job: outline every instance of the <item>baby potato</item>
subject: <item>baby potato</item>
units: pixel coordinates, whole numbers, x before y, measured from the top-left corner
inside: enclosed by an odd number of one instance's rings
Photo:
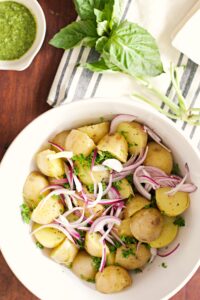
[[[168,216],[172,216],[171,217],[179,215],[183,213],[188,207],[190,203],[190,198],[188,193],[184,192],[178,192],[173,195],[167,195],[167,191],[168,192],[172,189],[169,187],[164,187],[156,190],[156,201],[157,205],[160,210],[161,211]]]
[[[101,236],[99,233],[91,233],[87,232],[85,238],[85,248],[86,250],[91,256],[102,257],[102,252],[103,246],[101,245],[104,245],[100,242]],[[106,254],[109,254],[110,252],[107,246],[106,247]]]
[[[121,235],[128,236],[133,236],[133,235],[130,228],[130,218],[126,218],[128,219],[124,219],[122,220],[120,225],[119,226],[115,226],[116,229],[119,236],[123,236]]]
[[[140,241],[149,243],[153,241],[159,237],[163,228],[163,217],[158,209],[154,208],[149,208],[147,209],[143,209],[134,214],[131,218],[130,225],[131,231],[134,237]]]
[[[93,177],[92,179],[91,175],[91,172],[90,167],[86,166],[88,165],[83,165],[77,162],[76,161],[76,166],[78,171],[78,175],[80,179],[83,184],[89,185],[94,183],[93,180],[93,178],[96,183],[98,183],[104,180],[109,178],[109,172],[108,170],[102,171],[92,171],[92,172]]]
[[[145,132],[142,125],[136,122],[123,122],[119,124],[117,128],[117,132],[118,132],[124,136],[128,143],[128,150],[131,155],[136,155],[140,153],[146,146],[148,137],[147,133]]]
[[[95,276],[97,272],[97,271],[93,262],[92,258],[89,254],[84,251],[79,251],[72,264],[72,269],[73,273],[82,279],[86,280],[87,281],[93,281],[95,280]]]
[[[53,248],[57,246],[64,240],[65,236],[62,232],[54,228],[44,228],[34,233],[34,235],[35,237],[40,244],[47,248]],[[32,229],[34,230],[42,226],[39,224],[34,223],[33,227]]]
[[[139,194],[135,194],[137,195],[130,197],[128,201],[125,203],[127,203],[124,211],[124,217],[127,218],[131,217],[133,215],[138,211],[145,207],[145,206],[149,204],[149,201],[145,198],[139,195]]]
[[[112,252],[108,254],[106,258],[106,266],[114,265],[115,263],[115,252]]]
[[[103,137],[100,141],[97,146],[98,150],[102,151],[106,151],[113,155],[115,157],[122,162],[126,162],[128,154],[128,145],[126,140],[123,136],[118,133],[114,133],[116,134],[108,135],[108,134]]]
[[[50,256],[50,257],[58,263],[60,263],[66,265],[67,267],[71,267],[74,260],[78,252],[78,247],[66,238],[63,242],[51,251]]]
[[[148,143],[148,150],[146,158],[143,164],[146,166],[151,166],[156,167],[160,169],[166,173],[169,174],[171,173],[173,166],[173,158],[171,152],[168,151],[164,148],[155,142],[152,142]]]
[[[128,272],[126,270],[119,266],[109,266],[104,268],[103,272],[99,272],[97,273],[95,278],[96,284],[96,288],[99,292],[106,293],[106,294],[118,292],[124,289],[132,284],[132,279]]]
[[[40,202],[38,206],[34,209],[31,216],[31,220],[39,224],[46,224],[50,223],[61,214],[64,212],[64,208],[62,203],[56,198],[52,197],[51,197],[45,201],[45,203]]]
[[[44,188],[49,185],[48,180],[40,173],[36,171],[34,171],[29,174],[25,182],[23,189],[23,193],[24,199],[27,205],[31,208],[35,208],[38,204],[40,201],[40,191]],[[46,193],[43,193],[44,196],[48,194],[48,191],[44,192]]]
[[[64,165],[62,159],[59,158],[51,160],[47,157],[50,155],[56,154],[56,152],[48,149],[37,153],[36,158],[36,162],[37,166],[42,173],[47,176],[51,177],[55,177],[57,178],[65,173],[64,169]]]
[[[86,208],[85,211],[85,217],[87,218],[91,216],[91,213],[96,215],[95,216],[93,219],[94,220],[102,215],[102,214],[105,209],[103,205],[99,204],[95,205],[94,207],[90,208]],[[85,202],[81,200],[77,199],[76,201],[76,205],[81,207],[85,206]]]
[[[178,231],[178,226],[174,224],[175,218],[164,216],[164,225],[160,235],[158,238],[150,243],[150,246],[154,248],[160,248],[164,247],[168,245],[176,238]]]
[[[71,130],[67,137],[65,141],[65,150],[70,151],[72,151],[74,155],[83,154],[84,156],[88,156],[92,151],[95,147],[95,145],[92,139],[85,133],[75,129],[74,129],[72,130]]]
[[[109,131],[109,122],[102,122],[102,123],[86,126],[85,126],[78,128],[78,130],[87,134],[94,142],[96,145]]]
[[[52,142],[64,148],[65,146],[65,141],[70,131],[68,130],[64,130],[66,131],[63,131],[57,134],[52,140]],[[53,150],[57,151],[57,149],[52,146]]]
[[[117,186],[119,187],[117,188],[122,199],[124,199],[129,198],[132,194],[133,196],[133,190],[131,186],[131,185],[126,178],[123,179],[119,181]]]
[[[149,260],[151,256],[150,250],[145,247],[145,245],[141,244],[138,249],[137,251],[136,249],[136,245],[122,246],[118,248],[116,252],[116,256],[115,263],[123,267],[128,270],[131,270],[143,267]]]

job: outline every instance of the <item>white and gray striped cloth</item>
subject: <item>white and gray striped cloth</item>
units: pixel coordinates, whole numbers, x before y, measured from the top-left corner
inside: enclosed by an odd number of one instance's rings
[[[162,60],[166,69],[168,69],[170,61],[174,62],[179,66],[185,65],[185,68],[180,68],[181,86],[184,97],[186,97],[189,105],[193,107],[200,107],[200,67],[171,46],[172,35],[176,27],[182,19],[195,4],[197,0],[161,0],[125,0],[123,19],[127,19],[139,24],[148,29],[157,40],[162,56]],[[57,106],[62,104],[66,104],[79,99],[94,97],[117,97],[126,95],[130,95],[138,88],[130,77],[122,74],[105,73],[103,74],[94,73],[76,66],[80,62],[93,61],[98,59],[98,54],[93,50],[82,47],[78,47],[64,53],[48,97],[48,103],[53,106]],[[183,130],[185,135],[189,137],[194,145],[200,149],[200,127],[195,127],[180,121],[175,121],[177,126]],[[166,94],[175,100],[174,92],[172,88],[168,74],[163,74],[152,81]],[[168,110],[161,102],[160,104],[163,108]]]

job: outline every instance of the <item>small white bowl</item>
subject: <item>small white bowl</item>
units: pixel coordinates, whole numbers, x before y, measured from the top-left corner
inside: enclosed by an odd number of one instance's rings
[[[39,51],[43,43],[46,31],[46,22],[43,10],[39,4],[36,0],[11,0],[11,1],[20,3],[27,7],[33,15],[35,18],[37,27],[36,36],[32,46],[31,47],[23,56],[18,59],[14,60],[6,60],[4,61],[0,60],[0,70],[12,70],[21,71],[29,67],[35,57]],[[0,0],[0,2],[3,2],[8,0]]]
[[[94,300],[133,300],[166,300],[173,296],[191,277],[198,268],[200,260],[200,240],[199,236],[200,228],[200,172],[200,160],[199,153],[192,146],[189,140],[185,138],[182,132],[175,127],[174,123],[154,110],[143,104],[134,102],[129,99],[119,98],[121,99],[94,99],[78,101],[52,109],[37,118],[22,131],[9,148],[1,163],[0,176],[1,189],[0,216],[0,241],[2,253],[13,272],[26,287],[40,299],[47,300],[64,300],[69,299]],[[60,131],[99,121],[101,117],[111,118],[115,114],[132,114],[136,116],[137,120],[152,128],[162,137],[163,141],[172,151],[175,160],[183,172],[186,161],[190,169],[191,181],[198,186],[197,191],[191,194],[191,205],[184,215],[186,226],[181,229],[174,244],[180,243],[180,247],[171,255],[165,258],[157,257],[153,263],[148,265],[142,273],[133,275],[133,286],[119,293],[106,295],[95,291],[94,285],[81,280],[74,275],[70,270],[56,263],[43,254],[36,246],[30,235],[30,227],[22,222],[19,207],[23,200],[22,193],[25,180],[30,171],[35,168],[34,157],[39,148]],[[166,269],[160,267],[163,261],[168,265]]]

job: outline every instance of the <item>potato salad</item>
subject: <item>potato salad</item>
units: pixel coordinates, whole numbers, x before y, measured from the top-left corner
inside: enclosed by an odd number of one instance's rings
[[[35,156],[35,169],[27,176],[23,189],[24,202],[21,206],[21,213],[25,222],[31,224],[31,235],[39,248],[46,250],[50,258],[56,262],[70,268],[73,273],[81,279],[95,284],[97,290],[102,293],[113,293],[118,292],[132,285],[135,274],[140,272],[158,256],[164,257],[173,253],[181,245],[175,241],[175,246],[170,245],[177,237],[180,226],[184,226],[185,222],[182,213],[190,206],[190,194],[196,190],[196,186],[189,182],[189,168],[186,163],[184,176],[181,176],[179,168],[174,160],[172,151],[164,144],[159,136],[150,128],[139,122],[135,116],[122,114],[116,116],[110,121],[105,121],[59,132]]]

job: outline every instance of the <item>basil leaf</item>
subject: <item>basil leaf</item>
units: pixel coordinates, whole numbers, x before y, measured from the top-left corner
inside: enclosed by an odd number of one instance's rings
[[[102,55],[107,65],[112,64],[119,68],[123,72],[135,77],[153,76],[157,76],[163,72],[163,68],[158,48],[156,44],[155,40],[148,31],[136,24],[126,21],[124,21],[114,30],[105,46],[104,46]]]
[[[104,21],[97,23],[97,32],[99,36],[105,35],[103,34],[106,33],[108,29],[108,25],[109,25],[108,21],[104,20],[106,21]]]
[[[109,69],[105,63],[103,59],[99,59],[101,60],[89,63],[82,64],[81,66],[93,72],[103,72],[109,70]]]
[[[82,42],[82,44],[87,46],[94,47],[96,43],[97,38],[98,38],[96,30],[96,26],[93,21],[89,20],[81,21],[74,22],[62,29],[51,39],[49,43],[54,46],[58,48],[69,49],[74,47],[78,45]]]
[[[95,8],[102,10],[106,2],[106,0],[74,0],[75,8],[78,14],[82,20],[95,20],[94,9]]]
[[[96,42],[95,48],[97,52],[102,53],[104,47],[108,40],[108,38],[104,36],[103,36],[99,38]]]

